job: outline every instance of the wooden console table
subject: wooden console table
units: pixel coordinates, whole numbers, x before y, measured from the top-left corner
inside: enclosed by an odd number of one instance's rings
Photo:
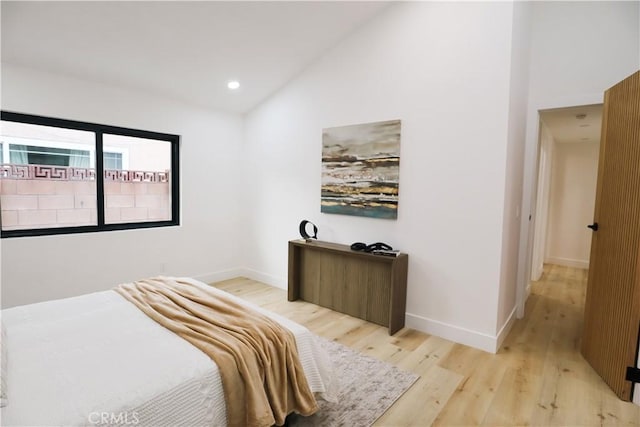
[[[390,257],[351,250],[350,246],[314,240],[307,242],[303,240],[291,240],[289,244],[288,279],[288,301],[300,299],[390,328],[388,333],[392,335],[403,327],[405,322],[408,255],[401,253],[396,257]]]

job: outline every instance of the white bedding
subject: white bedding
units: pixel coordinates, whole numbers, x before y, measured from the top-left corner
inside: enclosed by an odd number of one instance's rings
[[[8,339],[8,405],[2,409],[2,426],[27,425],[59,425],[220,426],[226,425],[226,414],[221,381],[217,366],[206,355],[183,339],[156,323],[114,291],[105,291],[77,297],[12,308],[2,311],[2,320],[6,327]],[[334,400],[336,388],[327,357],[307,329],[296,323],[232,296],[239,302],[265,314],[287,327],[295,335],[302,365],[312,391],[329,400]],[[183,279],[218,292],[223,292],[191,279]]]

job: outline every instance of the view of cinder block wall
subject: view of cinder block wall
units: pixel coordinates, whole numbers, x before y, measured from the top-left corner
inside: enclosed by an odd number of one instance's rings
[[[168,182],[161,183],[143,182],[105,182],[105,196],[106,200],[105,215],[105,223],[117,223],[170,220],[171,214],[170,186]]]
[[[82,180],[58,178],[52,179],[17,179],[0,177],[0,207],[2,211],[2,229],[6,230],[97,225],[96,188],[95,178],[86,178]],[[131,182],[109,181],[105,176],[105,220],[106,224],[171,220],[171,193],[169,180],[162,182],[135,181]]]

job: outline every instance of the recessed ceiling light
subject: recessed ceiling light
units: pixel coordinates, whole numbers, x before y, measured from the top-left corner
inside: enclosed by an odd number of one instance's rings
[[[231,90],[235,90],[239,88],[240,87],[240,83],[238,81],[232,80],[227,83],[228,88]]]

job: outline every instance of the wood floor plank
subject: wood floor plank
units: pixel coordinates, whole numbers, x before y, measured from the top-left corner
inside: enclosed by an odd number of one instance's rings
[[[386,328],[302,301],[289,302],[285,291],[245,278],[238,278],[216,283],[215,286],[300,323],[316,334],[350,347],[358,351],[420,375],[419,380],[376,422],[375,426],[470,426],[474,425],[503,426],[529,425],[548,426],[640,426],[640,406],[619,400],[579,353],[587,278],[586,270],[546,264],[541,280],[531,284],[531,293],[525,307],[525,317],[517,321],[497,354],[491,354],[406,328],[390,337]]]
[[[463,376],[433,364],[424,374],[381,418],[377,420],[374,426],[427,426],[432,425],[437,415],[455,391]]]
[[[416,373],[422,376],[426,375],[426,372],[430,370],[432,366],[437,365],[448,355],[457,344],[441,338],[433,336],[427,336],[428,338],[423,343],[395,364],[400,368],[405,369]]]
[[[463,380],[456,389],[451,401],[456,404],[447,404],[437,418],[434,424],[446,426],[455,425],[478,425],[482,424],[495,397],[496,391],[501,383],[507,369],[507,364],[494,362],[495,356],[480,350],[457,344],[454,349],[442,362],[440,366],[463,375]]]

